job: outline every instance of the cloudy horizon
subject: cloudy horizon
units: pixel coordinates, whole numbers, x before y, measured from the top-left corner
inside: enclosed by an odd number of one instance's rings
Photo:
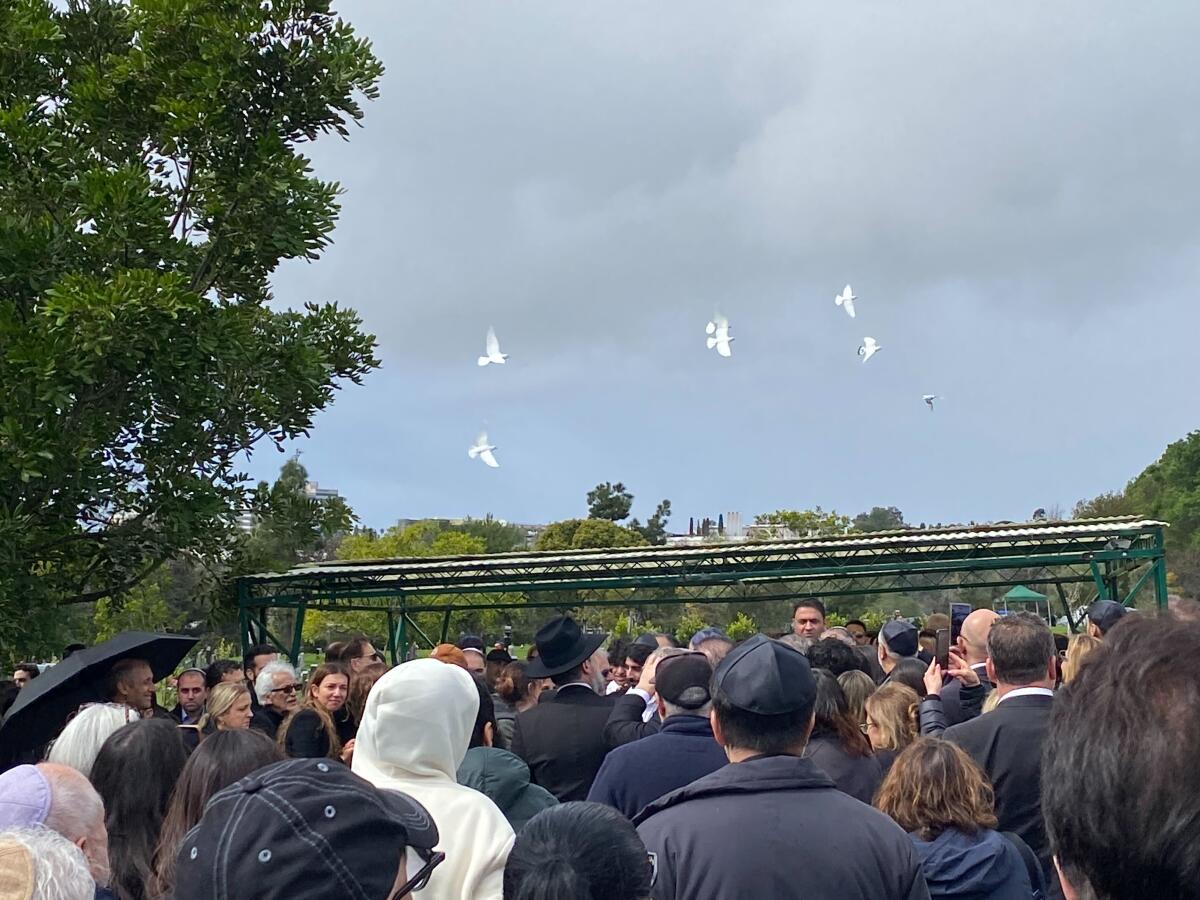
[[[687,517],[819,506],[850,514],[895,504],[913,522],[1015,519],[1121,487],[1198,421],[1191,334],[1200,326],[1196,168],[1200,147],[1193,41],[1200,7],[1072,1],[1054,5],[700,4],[394,4],[375,1],[338,6],[388,66],[381,93],[347,143],[326,139],[310,149],[317,171],[346,189],[333,247],[317,264],[287,264],[273,282],[281,306],[333,299],[356,309],[379,340],[383,369],[341,392],[300,447],[311,478],[340,491],[367,525],[383,527],[400,518],[482,516],[537,523],[586,514],[585,493],[600,481],[624,481],[643,520],[662,497],[673,501],[672,530],[686,530]],[[735,339],[731,360],[704,349],[704,324],[717,309],[729,318]],[[491,325],[511,359],[504,367],[474,365]],[[502,468],[490,470],[465,452],[486,425]],[[283,458],[261,449],[248,467],[255,478],[273,478]],[[854,321],[832,302],[847,281],[859,297]],[[864,365],[854,351],[871,334],[883,349]],[[943,395],[932,414],[920,397]]]

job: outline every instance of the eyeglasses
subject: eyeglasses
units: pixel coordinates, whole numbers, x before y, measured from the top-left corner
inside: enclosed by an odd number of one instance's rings
[[[295,683],[282,686],[269,691],[271,693],[283,692],[287,694],[293,694],[302,689],[302,685]]]
[[[428,884],[435,868],[445,860],[446,856],[444,852],[433,852],[416,850],[416,852],[425,863],[412,878],[389,896],[389,900],[400,900],[412,892],[424,889]]]

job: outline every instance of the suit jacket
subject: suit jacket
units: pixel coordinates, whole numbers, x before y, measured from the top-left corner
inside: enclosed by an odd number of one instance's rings
[[[584,686],[560,688],[551,699],[542,702],[517,716],[513,731],[512,751],[529,765],[532,782],[547,789],[561,801],[584,800],[609,748],[604,739],[604,730],[613,707],[613,698],[600,696]]]
[[[629,693],[621,695],[610,695],[613,701],[610,714],[604,730],[605,744],[611,749],[660,732],[661,722],[656,714],[647,722],[642,719],[647,705],[641,696]]]
[[[1028,695],[1002,700],[992,712],[947,729],[942,737],[959,745],[977,762],[991,780],[995,793],[995,809],[1000,832],[1013,831],[1026,842],[1038,857],[1049,885],[1057,883],[1042,815],[1040,783],[1042,752],[1054,698],[1041,695]]]
[[[942,701],[942,709],[948,726],[959,724],[974,717],[964,710],[960,697],[962,683],[957,679],[951,679],[950,683],[944,686],[940,694]],[[994,686],[987,677],[985,664],[976,664],[971,666],[978,674],[985,693],[994,689]]]

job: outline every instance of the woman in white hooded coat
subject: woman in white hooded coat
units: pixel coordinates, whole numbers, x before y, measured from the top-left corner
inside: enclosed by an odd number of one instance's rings
[[[514,832],[497,806],[487,796],[457,783],[456,772],[467,751],[479,704],[476,687],[465,670],[430,658],[408,662],[383,675],[370,692],[359,728],[352,761],[352,771],[378,787],[405,792],[424,806],[434,819],[441,839],[437,848],[447,859],[435,870],[427,887],[415,896],[421,900],[459,900],[469,898],[502,900],[503,870],[514,840]]]

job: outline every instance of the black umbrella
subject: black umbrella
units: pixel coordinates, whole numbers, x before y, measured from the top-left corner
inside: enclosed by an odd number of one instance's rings
[[[70,715],[83,704],[107,700],[103,695],[105,677],[113,665],[122,659],[140,659],[150,664],[156,682],[170,675],[199,640],[195,637],[141,632],[126,632],[96,646],[75,652],[67,659],[50,667],[19,692],[18,697],[0,724],[0,744],[9,754],[43,745],[56,737]]]

